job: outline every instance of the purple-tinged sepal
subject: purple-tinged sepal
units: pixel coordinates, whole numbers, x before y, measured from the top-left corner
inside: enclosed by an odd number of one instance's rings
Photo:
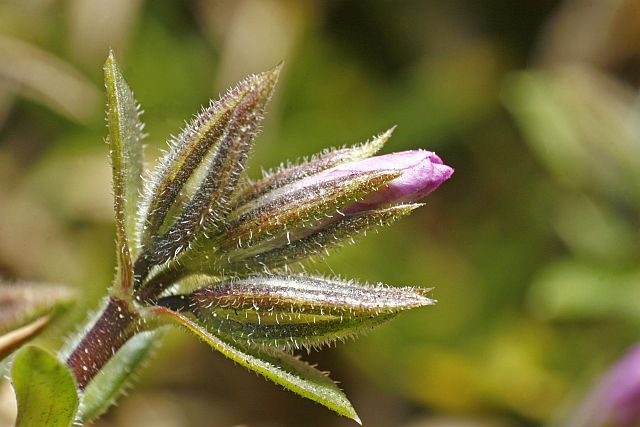
[[[285,276],[265,275],[216,282],[187,294],[163,298],[157,303],[181,312],[190,312],[215,333],[238,341],[287,349],[314,348],[359,335],[390,319],[402,311],[435,303],[427,295],[430,289],[411,287],[391,287],[380,284],[373,286],[349,281],[301,276]]]
[[[234,198],[233,205],[239,207],[269,192],[336,166],[342,164],[368,158],[378,152],[391,137],[396,127],[393,127],[377,135],[366,142],[349,147],[329,150],[313,155],[310,159],[301,163],[279,168],[275,170],[265,172],[263,178],[242,188]]]
[[[159,162],[145,188],[140,225],[142,255],[137,262],[136,271],[138,278],[144,277],[152,266],[161,264],[175,257],[189,247],[201,235],[216,230],[228,214],[230,200],[244,171],[249,152],[262,120],[265,107],[273,92],[280,70],[279,66],[270,71],[249,77],[197,116],[171,144],[171,149]]]
[[[307,228],[298,233],[291,233],[263,244],[244,250],[240,249],[228,252],[221,258],[209,260],[215,262],[218,267],[241,273],[259,272],[266,273],[277,271],[294,263],[317,258],[321,259],[332,251],[350,244],[355,244],[357,240],[371,231],[376,231],[380,228],[390,225],[422,205],[418,203],[391,206],[386,208],[365,211],[348,215],[337,215],[312,228]]]
[[[239,248],[248,248],[291,232],[314,227],[324,219],[340,214],[340,209],[364,198],[399,176],[398,172],[378,169],[352,173],[321,180],[317,180],[312,176],[277,189],[236,210],[228,217],[226,226],[219,235],[212,239],[213,246],[220,252],[225,252]]]
[[[212,272],[221,269],[238,273],[255,272],[272,272],[291,263],[301,261],[340,246],[359,235],[388,224],[409,213],[419,205],[412,203],[427,196],[451,176],[454,170],[442,161],[434,152],[414,150],[345,162],[286,184],[260,195],[235,208],[228,218],[225,228],[202,241],[179,262],[185,270]],[[387,138],[390,130],[379,138]]]

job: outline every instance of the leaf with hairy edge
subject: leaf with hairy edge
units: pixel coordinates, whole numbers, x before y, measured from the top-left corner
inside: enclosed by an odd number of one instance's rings
[[[407,215],[423,204],[408,204],[394,206],[387,208],[368,211],[356,215],[338,216],[334,217],[321,226],[308,229],[300,237],[290,232],[289,239],[285,236],[264,245],[230,251],[221,255],[218,263],[223,267],[218,267],[242,273],[273,271],[296,262],[301,262],[317,255],[324,256],[332,250],[350,243],[355,243],[355,239],[366,234],[371,231],[388,225]]]
[[[219,100],[214,102],[190,123],[173,143],[170,151],[163,157],[145,187],[142,214],[142,244],[145,251],[146,263],[150,265],[158,265],[174,257],[189,246],[200,230],[206,227],[213,228],[226,216],[229,200],[244,169],[252,142],[258,131],[264,108],[271,96],[280,71],[280,65],[270,71],[249,77]],[[192,192],[185,206],[175,210],[176,200],[184,191]],[[139,268],[143,276],[148,268],[141,263]],[[167,218],[170,211],[177,212],[177,218]]]
[[[150,309],[154,315],[164,319],[169,323],[180,325],[186,328],[204,341],[216,350],[243,366],[260,374],[291,391],[323,405],[339,414],[361,423],[354,409],[344,394],[328,376],[308,364],[289,354],[276,349],[250,348],[237,343],[232,343],[214,335],[201,326],[184,315],[163,307],[156,307]]]
[[[78,397],[73,376],[67,367],[51,354],[42,349],[32,346],[28,346],[18,351],[11,370],[13,387],[15,392],[18,406],[18,411],[16,427],[67,427],[72,425],[78,405]]]
[[[120,286],[124,292],[132,287],[132,258],[135,258],[138,246],[136,242],[136,228],[138,200],[142,185],[144,126],[140,119],[141,112],[139,105],[121,73],[111,51],[104,66],[104,75],[107,98],[107,114],[108,134],[107,141],[109,145],[112,168],[118,266],[120,273]]]
[[[138,334],[128,341],[105,366],[95,378],[89,383],[82,396],[78,413],[78,418],[84,423],[90,422],[104,413],[115,401],[119,395],[123,393],[132,376],[148,358],[161,338],[162,332],[157,330]]]
[[[340,164],[362,159],[370,157],[380,150],[392,135],[396,127],[393,127],[364,143],[350,147],[330,150],[312,156],[310,160],[291,166],[274,171],[267,172],[262,179],[254,183],[248,185],[239,192],[232,202],[234,207],[240,206],[268,192],[284,186],[293,182],[323,171]]]
[[[0,361],[27,341],[42,331],[56,313],[72,302],[72,294],[68,289],[60,286],[17,283],[13,284],[0,284]]]

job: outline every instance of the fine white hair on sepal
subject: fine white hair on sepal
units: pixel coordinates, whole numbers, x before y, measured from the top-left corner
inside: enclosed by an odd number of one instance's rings
[[[242,272],[256,271],[260,265],[268,264],[274,269],[285,268],[292,263],[303,261],[308,259],[312,261],[314,256],[322,258],[330,254],[330,250],[335,250],[349,244],[355,244],[357,238],[366,236],[367,231],[376,231],[381,227],[386,226],[409,214],[422,204],[405,204],[365,212],[350,216],[332,216],[326,220],[295,234],[295,239],[286,242],[281,236],[249,250],[231,251],[227,257],[230,268]]]
[[[220,251],[227,251],[237,246],[235,242],[242,241],[245,248],[271,239],[288,227],[297,228],[315,225],[318,219],[333,214],[336,210],[361,198],[397,177],[397,173],[386,171],[367,171],[360,173],[329,179],[318,182],[311,181],[303,184],[297,182],[273,191],[258,199],[240,211],[235,211],[230,217],[219,237],[214,239],[212,243]]]
[[[270,170],[262,170],[263,178],[242,188],[235,197],[232,203],[234,207],[239,207],[257,198],[262,195],[304,178],[308,177],[340,164],[369,157],[380,150],[391,136],[396,126],[372,138],[366,142],[349,147],[343,147],[331,149],[326,149],[319,153],[313,155],[309,158],[304,158],[300,161],[283,163],[277,168]]]
[[[389,320],[402,311],[435,303],[427,296],[431,289],[411,287],[392,287],[378,283],[374,285],[360,284],[352,280],[331,279],[319,277],[272,275],[223,280],[189,294],[168,298],[160,302],[179,311],[191,311],[213,331],[237,341],[275,347],[286,350],[306,349],[310,350],[358,336]]]
[[[213,230],[227,216],[229,201],[244,171],[252,143],[259,129],[265,107],[271,96],[279,71],[277,67],[272,71],[249,77],[217,101],[213,102],[190,122],[178,137],[172,139],[169,150],[164,154],[147,180],[139,220],[140,240],[142,245],[144,265],[138,272],[143,277],[148,271],[148,266],[157,265],[173,258],[192,245],[202,230]]]

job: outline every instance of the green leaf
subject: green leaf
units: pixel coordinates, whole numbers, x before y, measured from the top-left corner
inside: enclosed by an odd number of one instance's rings
[[[148,358],[159,341],[162,333],[158,330],[138,334],[129,340],[104,367],[98,375],[89,383],[82,396],[78,413],[78,418],[84,423],[94,420],[104,413],[115,401],[119,395],[123,393],[132,376]]]
[[[155,307],[151,309],[153,317],[164,319],[167,323],[181,325],[200,338],[214,349],[243,366],[304,397],[323,405],[339,414],[361,423],[357,414],[345,395],[327,375],[288,353],[275,349],[268,349],[256,346],[249,347],[238,343],[227,341],[213,334],[184,315],[163,307]]]
[[[144,126],[140,120],[140,108],[131,91],[120,71],[112,51],[109,56],[104,66],[104,74],[107,97],[107,106],[108,140],[110,151],[113,179],[117,250],[121,281],[121,286],[124,290],[131,286],[132,254],[135,259],[137,210],[139,193],[142,187],[143,152]]]
[[[18,413],[16,427],[66,427],[72,425],[78,404],[78,398],[75,381],[71,373],[64,364],[51,354],[42,349],[32,346],[27,346],[17,353],[12,369],[12,381],[18,403]]]

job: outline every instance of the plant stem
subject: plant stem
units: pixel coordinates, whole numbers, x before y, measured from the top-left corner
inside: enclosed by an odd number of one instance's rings
[[[66,362],[75,376],[79,390],[84,390],[89,383],[111,358],[135,333],[135,326],[139,316],[133,312],[127,302],[114,296],[110,297],[106,306],[93,325],[77,345],[71,353]]]

